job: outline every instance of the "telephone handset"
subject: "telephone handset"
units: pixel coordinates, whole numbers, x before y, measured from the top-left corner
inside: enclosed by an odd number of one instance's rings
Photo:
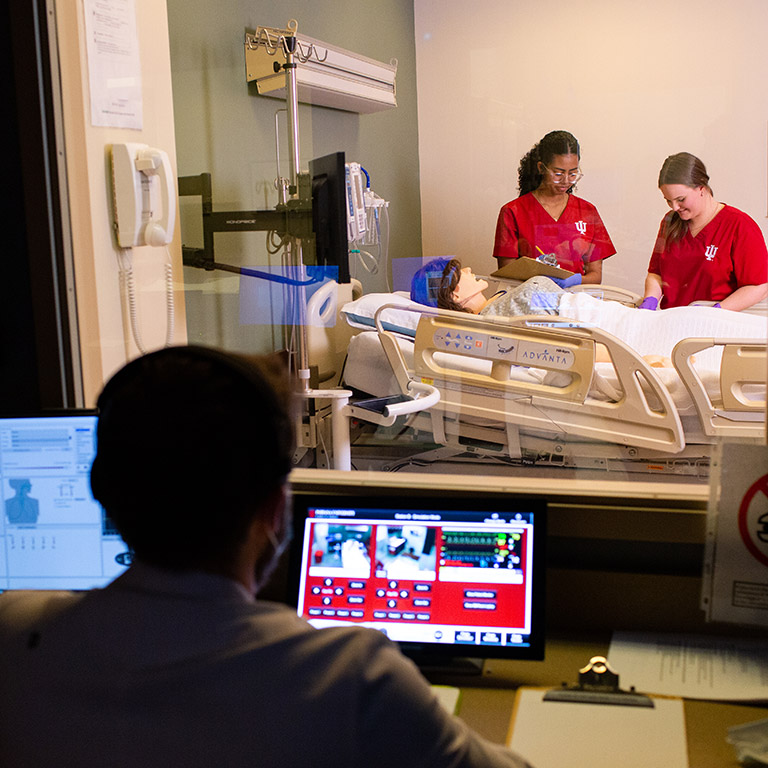
[[[117,240],[121,250],[118,256],[121,277],[126,287],[131,330],[137,347],[142,354],[146,352],[139,328],[136,292],[132,263],[132,248],[136,246],[167,247],[173,237],[176,213],[176,197],[175,180],[167,153],[140,143],[119,143],[111,146],[114,224]],[[165,346],[171,346],[174,332],[174,308],[173,273],[169,251],[165,248],[166,257],[165,270],[166,316],[167,321]]]
[[[176,205],[175,180],[167,153],[140,143],[112,144],[112,172],[115,226],[118,242],[121,248],[146,245],[153,246],[164,246],[171,242],[175,225]],[[159,207],[160,215],[156,215]]]

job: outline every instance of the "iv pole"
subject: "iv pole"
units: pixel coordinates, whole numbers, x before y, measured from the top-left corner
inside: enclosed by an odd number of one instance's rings
[[[270,55],[275,56],[279,51],[286,60],[282,65],[276,60],[274,64],[275,70],[284,69],[286,78],[286,104],[289,139],[289,173],[288,200],[281,192],[281,202],[297,201],[299,197],[300,154],[298,116],[298,89],[296,73],[297,61],[305,63],[311,59],[324,62],[327,52],[321,57],[314,45],[306,45],[299,42],[296,37],[298,25],[297,20],[289,20],[286,29],[258,26],[255,36],[246,33],[245,46],[252,50],[262,45]],[[298,291],[298,318],[299,334],[297,374],[303,390],[308,390],[310,377],[306,320],[306,295],[304,291]],[[302,238],[290,234],[286,239],[285,246],[290,276],[300,281],[307,279],[303,261]]]
[[[327,51],[321,56],[314,45],[299,42],[296,36],[298,25],[297,20],[289,20],[286,30],[259,26],[255,35],[246,34],[245,47],[252,50],[262,45],[272,57],[280,51],[286,60],[282,65],[275,61],[274,66],[276,73],[281,68],[285,70],[286,80],[286,106],[289,135],[289,154],[290,162],[287,197],[283,184],[283,179],[279,179],[281,203],[290,206],[291,201],[299,201],[300,150],[299,146],[297,62],[305,63],[311,59],[321,62],[327,57]],[[303,396],[309,399],[331,399],[331,427],[333,447],[333,463],[337,469],[349,470],[351,466],[348,416],[345,409],[353,392],[342,389],[309,389],[310,374],[308,354],[308,336],[306,322],[306,294],[303,290],[299,292],[299,336],[297,372]],[[303,263],[302,238],[289,234],[285,244],[292,277],[302,281],[306,279],[306,271]]]

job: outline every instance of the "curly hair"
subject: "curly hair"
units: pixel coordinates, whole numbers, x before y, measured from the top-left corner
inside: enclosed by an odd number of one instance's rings
[[[542,175],[537,167],[539,162],[545,165],[551,162],[552,158],[557,155],[575,154],[580,160],[580,148],[577,139],[567,131],[559,130],[547,134],[521,159],[518,170],[518,187],[521,196],[538,188],[542,180]],[[573,191],[574,187],[570,187],[569,193]]]

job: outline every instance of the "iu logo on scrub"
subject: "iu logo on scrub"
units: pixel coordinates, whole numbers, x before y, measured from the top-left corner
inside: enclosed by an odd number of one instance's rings
[[[711,244],[706,247],[705,254],[706,260],[711,262],[715,258],[718,248],[719,247]]]
[[[768,566],[768,475],[764,475],[753,484],[747,491],[741,503],[738,515],[738,521],[739,531],[743,542],[749,552],[756,560],[764,565]]]
[[[584,220],[579,220],[574,224],[577,230],[582,236],[586,234],[587,228],[587,224]]]

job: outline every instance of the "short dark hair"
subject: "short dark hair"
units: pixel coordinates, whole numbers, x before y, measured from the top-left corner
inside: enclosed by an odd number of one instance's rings
[[[137,558],[165,568],[182,569],[225,563],[232,556],[254,518],[260,513],[262,502],[285,482],[291,468],[294,448],[292,393],[285,367],[265,358],[238,356],[201,346],[170,347],[133,360],[112,377],[98,398],[97,451],[91,473],[91,490]]]

